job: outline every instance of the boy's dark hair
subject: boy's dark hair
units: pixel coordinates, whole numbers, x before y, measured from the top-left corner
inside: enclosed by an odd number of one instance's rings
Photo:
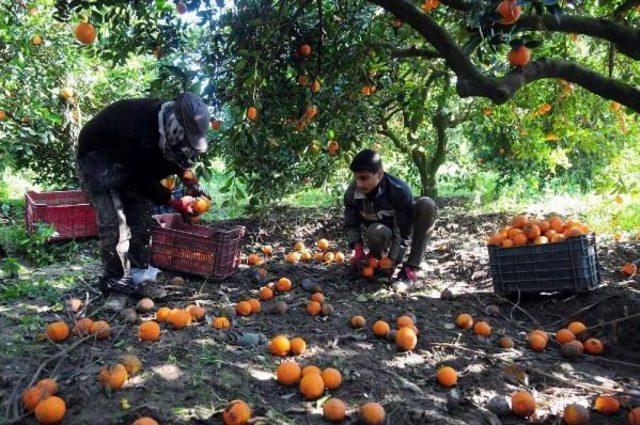
[[[356,154],[352,161],[350,165],[350,170],[355,173],[356,172],[365,172],[376,173],[382,169],[382,161],[380,155],[376,152],[370,149],[366,149]]]

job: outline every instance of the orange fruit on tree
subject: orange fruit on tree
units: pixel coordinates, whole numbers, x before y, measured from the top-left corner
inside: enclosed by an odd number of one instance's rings
[[[404,327],[408,326],[412,326],[414,325],[414,321],[411,317],[407,315],[404,315],[397,318],[396,326],[398,329]]]
[[[246,425],[249,421],[251,419],[252,413],[250,406],[245,402],[241,400],[233,400],[226,406],[223,412],[223,421],[225,425]]]
[[[628,262],[623,265],[622,270],[623,274],[628,275],[626,276],[631,276],[637,273],[637,267],[634,263]]]
[[[305,56],[305,57],[308,56],[312,53],[312,49],[310,45],[306,44],[304,44],[300,46],[299,51],[300,55]]]
[[[474,333],[481,336],[488,337],[491,333],[492,330],[490,325],[485,321],[481,321],[474,324]]]
[[[1,110],[0,111],[0,122],[8,120],[7,119],[7,115],[5,111]]]
[[[36,385],[29,388],[24,391],[21,396],[22,400],[25,410],[30,411],[34,410],[41,401],[49,396],[45,389],[41,388]]]
[[[299,365],[294,361],[288,361],[282,363],[277,367],[276,374],[278,383],[288,386],[293,385],[299,382],[301,378],[301,369]]]
[[[529,218],[526,214],[521,214],[519,215],[514,216],[511,222],[511,226],[512,228],[523,229],[529,224]]]
[[[282,335],[277,335],[270,341],[269,346],[269,351],[274,355],[282,357],[287,355],[291,349],[291,345],[290,341],[286,336]]]
[[[90,334],[90,330],[92,323],[93,325],[93,320],[89,318],[85,317],[76,321],[76,323],[73,329],[73,333],[79,336],[85,336]]]
[[[342,380],[342,375],[337,369],[329,367],[323,370],[321,374],[325,387],[330,390],[334,390],[340,387]]]
[[[269,300],[273,298],[274,296],[273,290],[270,288],[266,286],[260,289],[260,299],[263,300]]]
[[[362,267],[361,274],[362,277],[366,279],[370,278],[374,275],[375,271],[372,267],[368,266],[364,266],[366,267]]]
[[[372,94],[369,86],[366,85],[361,88],[361,94],[365,96],[370,96]]]
[[[499,345],[503,348],[507,349],[512,348],[515,346],[513,339],[507,336],[504,336],[499,339]]]
[[[570,404],[565,407],[563,413],[563,423],[567,425],[585,425],[589,423],[590,417],[588,410],[584,407],[580,405],[576,404]]]
[[[236,314],[239,316],[249,316],[252,312],[252,307],[250,302],[248,301],[241,301],[236,304]]]
[[[528,417],[532,416],[535,412],[537,406],[534,397],[529,392],[523,391],[518,391],[513,394],[511,398],[512,404],[512,412],[516,415],[522,417]]]
[[[609,415],[615,414],[619,411],[620,405],[619,401],[615,397],[608,395],[600,395],[595,399],[594,406],[595,410],[601,413]]]
[[[254,121],[257,119],[258,115],[258,111],[256,107],[252,106],[251,106],[247,108],[246,114],[247,118],[252,121]]]
[[[546,348],[548,341],[542,335],[538,334],[533,334],[533,333],[529,335],[528,339],[529,347],[533,350],[538,352],[542,352]]]
[[[313,316],[317,316],[320,312],[322,308],[322,306],[319,302],[315,301],[310,301],[307,305],[306,309],[309,314]]]
[[[310,90],[314,93],[318,92],[321,88],[321,84],[319,80],[314,80],[310,85]]]
[[[302,74],[303,75],[299,75],[297,79],[297,83],[301,86],[307,86],[309,83],[309,79],[306,75]]]
[[[203,319],[205,315],[205,311],[203,307],[195,305],[188,305],[186,309],[189,313],[191,315],[191,319],[194,321],[199,321]]]
[[[156,312],[156,320],[161,323],[162,323],[166,322],[171,311],[171,309],[167,307],[160,307]]]
[[[131,354],[127,354],[121,357],[122,364],[125,368],[129,376],[133,376],[142,370],[142,363],[139,358]]]
[[[299,387],[300,391],[304,397],[310,400],[314,400],[319,398],[324,394],[325,386],[324,381],[321,375],[313,373],[309,373],[302,377],[300,381]]]
[[[428,13],[437,8],[440,4],[439,0],[425,0],[421,7],[424,12]]]
[[[66,404],[62,398],[55,396],[49,396],[40,402],[35,409],[35,416],[39,424],[47,425],[60,423],[66,414]]]
[[[303,338],[299,337],[295,337],[297,338],[293,338],[290,342],[290,352],[294,355],[299,355],[306,351],[307,346],[306,342]]]
[[[598,355],[602,353],[604,349],[604,347],[601,341],[595,338],[588,338],[584,343],[584,350],[587,354],[594,355]]]
[[[182,329],[187,326],[191,323],[191,316],[189,312],[183,309],[172,309],[166,321],[170,324],[176,329]]]
[[[277,290],[284,292],[291,290],[292,286],[292,285],[291,281],[287,278],[284,277],[279,279],[276,285]]]
[[[518,5],[516,0],[503,0],[497,6],[496,10],[502,18],[498,22],[504,25],[510,25],[516,22],[519,18],[521,14],[521,7]]]
[[[574,335],[578,336],[587,330],[587,328],[585,324],[581,322],[577,321],[575,321],[568,324],[567,329],[573,333]]]
[[[355,315],[357,316],[353,316],[350,320],[350,323],[353,328],[361,328],[366,324],[366,320],[363,316],[359,315]]]
[[[399,329],[396,334],[395,341],[396,345],[400,351],[408,351],[412,350],[416,347],[417,343],[417,336],[415,332],[412,327],[407,326]]]
[[[452,387],[456,385],[458,376],[456,371],[452,367],[446,366],[438,369],[436,376],[437,382],[441,385],[445,387]]]
[[[311,296],[311,300],[319,303],[323,303],[325,299],[324,295],[320,292],[316,292]]]
[[[378,403],[374,402],[367,402],[359,407],[359,416],[362,423],[366,425],[380,425],[384,423],[386,415],[384,408]]]
[[[141,341],[156,341],[160,339],[160,326],[154,321],[147,321],[142,323],[139,327],[138,332],[138,336]]]
[[[153,418],[147,417],[141,417],[132,423],[132,425],[159,425],[157,421],[156,422]]]
[[[118,363],[118,364],[109,365],[102,368],[99,373],[99,380],[102,385],[112,390],[117,390],[121,389],[124,385],[128,377],[127,371],[124,365]]]
[[[390,331],[390,327],[388,323],[382,320],[379,320],[374,323],[372,328],[375,335],[379,337],[386,337],[386,336]]]
[[[327,150],[330,155],[335,155],[338,151],[340,147],[339,143],[337,141],[333,140],[332,140],[330,141],[329,141],[327,146]]]
[[[211,326],[215,329],[226,329],[230,328],[231,324],[228,318],[226,317],[216,317],[212,322]]]
[[[384,270],[388,270],[392,268],[393,268],[394,264],[392,260],[388,257],[384,257],[380,259],[378,265],[380,269]]]
[[[260,301],[254,298],[252,298],[247,301],[250,305],[251,311],[252,314],[257,313],[259,313],[261,310],[261,305]]]
[[[468,329],[472,327],[474,323],[471,315],[464,313],[462,313],[457,316],[455,320],[455,324],[460,328],[464,329]]]
[[[87,22],[83,22],[78,24],[75,28],[74,33],[75,37],[80,43],[85,44],[91,44],[95,41],[96,37],[96,31],[93,25]]]
[[[507,56],[507,59],[512,66],[521,67],[526,65],[530,62],[531,56],[531,52],[526,46],[522,45],[521,46],[513,48],[510,50]]]
[[[220,120],[214,119],[210,121],[211,129],[214,131],[218,131],[220,130],[222,125],[222,121]]]
[[[301,373],[302,377],[306,376],[308,374],[316,374],[321,375],[322,371],[317,366],[313,365],[308,365],[303,368]]]
[[[560,344],[564,344],[572,341],[575,340],[575,336],[573,332],[572,332],[568,329],[561,329],[556,333],[555,337],[556,341],[560,343]]]
[[[529,240],[533,240],[541,235],[541,230],[536,224],[530,223],[523,228],[524,235],[525,234]]]
[[[318,249],[325,251],[330,248],[330,244],[328,240],[323,238],[317,241],[316,245]]]
[[[326,402],[323,407],[323,416],[328,420],[334,422],[340,422],[344,420],[346,416],[346,407],[345,403],[341,400],[336,398],[332,398]]]
[[[46,329],[46,333],[49,339],[54,342],[61,342],[67,339],[69,335],[70,331],[68,325],[64,322],[58,321],[49,324]]]
[[[99,339],[103,340],[109,338],[110,334],[110,325],[106,321],[102,320],[98,320],[93,322],[90,329],[90,333],[95,336]]]

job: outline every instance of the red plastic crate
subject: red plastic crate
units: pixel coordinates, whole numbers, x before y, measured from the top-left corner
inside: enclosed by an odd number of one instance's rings
[[[184,222],[180,214],[154,215],[157,225],[152,231],[151,240],[152,255],[151,262],[155,267],[218,279],[225,278],[236,271],[240,262],[240,244],[245,232],[245,227],[236,225],[226,226],[220,223],[212,227],[188,224]]]
[[[71,190],[69,191],[45,192],[28,191],[25,196],[25,223],[28,232],[32,233],[35,223],[42,222],[53,225],[58,233],[53,239],[59,240],[97,236],[97,216],[96,211],[90,203],[88,195],[80,190]]]

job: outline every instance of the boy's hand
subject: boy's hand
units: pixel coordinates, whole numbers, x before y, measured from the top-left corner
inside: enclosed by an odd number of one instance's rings
[[[350,260],[351,265],[355,268],[359,268],[360,267],[362,263],[366,258],[364,251],[363,245],[359,243],[358,243],[354,245],[354,249]]]

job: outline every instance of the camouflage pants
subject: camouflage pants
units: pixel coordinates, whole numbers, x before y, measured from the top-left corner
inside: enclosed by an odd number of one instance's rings
[[[90,194],[91,202],[98,212],[98,233],[100,242],[101,256],[105,276],[117,278],[128,276],[131,268],[147,269],[150,259],[150,235],[153,224],[152,217],[152,203],[134,193],[127,191],[112,190],[108,192]]]
[[[428,197],[421,197],[414,201],[413,212],[412,233],[411,246],[408,257],[404,264],[417,268],[419,268],[426,252],[426,247],[432,233],[437,215],[437,209],[434,201]],[[379,223],[369,224],[364,231],[364,240],[372,255],[380,259],[384,251],[390,248],[389,257],[401,261],[405,258],[405,249],[400,245],[399,232]]]

